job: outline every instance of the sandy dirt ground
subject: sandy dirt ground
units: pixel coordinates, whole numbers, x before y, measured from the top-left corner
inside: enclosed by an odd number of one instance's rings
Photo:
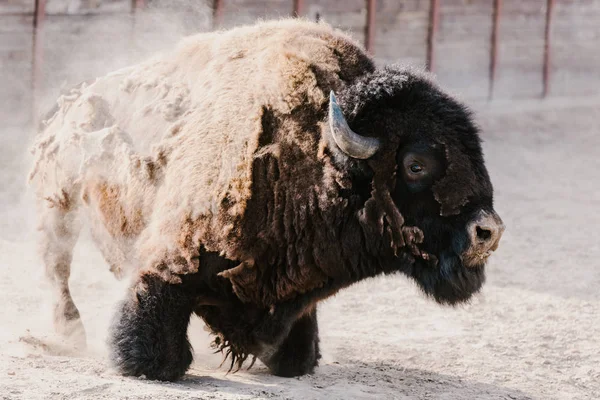
[[[128,283],[115,281],[98,252],[83,239],[76,251],[71,280],[72,293],[87,329],[89,348],[85,353],[75,353],[60,345],[53,336],[42,265],[34,250],[34,210],[22,190],[28,158],[14,157],[2,163],[0,224],[0,399],[267,399],[600,399],[600,244],[598,230],[600,223],[600,107],[582,104],[506,105],[489,110],[484,106],[479,120],[484,128],[485,150],[496,193],[497,210],[508,226],[500,247],[488,265],[488,283],[470,304],[454,308],[441,307],[423,297],[412,283],[400,276],[374,279],[358,284],[319,305],[319,318],[323,355],[321,365],[312,375],[290,380],[270,376],[263,364],[228,376],[226,367],[218,368],[222,357],[209,349],[210,338],[199,319],[192,322],[189,332],[195,351],[195,362],[183,380],[175,384],[120,377],[107,362],[105,340],[114,304],[122,297]],[[4,130],[0,136],[4,148],[22,149],[13,138],[23,133]]]

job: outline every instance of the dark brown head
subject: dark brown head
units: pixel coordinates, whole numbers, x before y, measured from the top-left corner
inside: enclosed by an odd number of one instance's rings
[[[415,226],[420,231],[412,244],[407,241],[402,242],[390,269],[403,272],[414,279],[425,292],[441,303],[454,304],[464,301],[480,289],[485,279],[484,268],[488,257],[497,248],[504,229],[502,221],[493,209],[493,189],[485,166],[478,129],[472,121],[470,112],[461,104],[440,90],[426,75],[393,67],[389,67],[370,74],[354,84],[339,91],[339,103],[332,92],[329,117],[332,136],[337,146],[345,155],[358,180],[369,178],[368,197],[375,198],[385,212],[383,232],[398,231]],[[398,215],[395,219],[390,217],[390,207]],[[385,205],[385,198],[390,198],[391,207]]]

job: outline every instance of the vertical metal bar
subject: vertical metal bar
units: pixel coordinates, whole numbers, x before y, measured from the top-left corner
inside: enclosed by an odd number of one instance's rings
[[[297,18],[298,17],[302,15],[303,15],[304,9],[304,1],[302,0],[293,0],[293,9],[292,16]]]
[[[365,47],[368,52],[372,54],[374,53],[374,35],[376,20],[376,0],[367,0],[367,17],[365,31]]]
[[[545,22],[544,43],[543,77],[543,88],[542,97],[544,98],[548,96],[550,87],[551,61],[551,47],[550,43],[551,39],[551,26],[553,18],[553,12],[555,1],[553,0],[547,0],[546,18]]]
[[[36,29],[42,26],[45,19],[46,0],[35,0],[35,7],[33,25],[34,25],[34,29]]]
[[[496,76],[498,53],[499,26],[503,0],[494,0],[493,18],[492,25],[490,56],[489,76],[489,80],[488,99],[492,100],[493,96],[494,84]]]
[[[426,61],[428,70],[433,72],[435,69],[435,42],[438,30],[439,24],[439,0],[431,0],[430,5],[429,22],[427,42],[427,59]]]
[[[144,9],[146,5],[146,0],[131,0],[131,17],[130,21],[131,23],[130,38],[129,36],[130,42],[130,46],[135,49],[136,43],[136,37],[138,33],[138,18],[136,14],[140,11]]]
[[[223,13],[223,1],[225,0],[213,0],[213,29],[217,28],[221,25],[222,21]]]
[[[45,19],[46,0],[36,0],[33,22],[32,74],[31,79],[32,103],[32,113],[33,123],[37,125],[38,113],[38,100],[43,82],[43,71],[44,55],[43,36],[41,32],[43,28]]]
[[[145,8],[146,4],[145,0],[132,0],[132,12],[143,9]]]

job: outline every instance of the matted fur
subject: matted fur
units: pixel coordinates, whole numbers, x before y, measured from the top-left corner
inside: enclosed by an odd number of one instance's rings
[[[330,89],[337,90],[373,68],[372,62],[350,38],[326,25],[296,20],[282,20],[222,32],[201,34],[184,39],[174,51],[133,67],[123,69],[79,88],[60,99],[58,111],[47,123],[35,146],[35,165],[30,178],[35,181],[39,198],[51,198],[65,190],[73,201],[72,208],[85,203],[100,241],[116,241],[121,256],[112,263],[131,263],[136,268],[157,269],[169,280],[171,275],[198,271],[197,256],[200,245],[249,266],[257,254],[248,245],[248,235],[244,230],[248,202],[261,191],[253,189],[253,175],[270,165],[289,189],[304,194],[312,192],[310,202],[329,202],[346,179],[322,153],[327,144],[322,132],[326,127],[324,119]],[[301,284],[320,281],[323,277],[317,272],[307,272]],[[294,289],[286,289],[287,297]],[[127,256],[133,250],[137,256]]]

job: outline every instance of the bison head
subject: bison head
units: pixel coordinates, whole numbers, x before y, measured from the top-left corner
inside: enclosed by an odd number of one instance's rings
[[[339,104],[332,91],[329,106],[329,123],[332,136],[339,149],[343,152],[357,181],[367,181],[366,197],[376,203],[388,203],[392,205],[379,204],[378,208],[386,211],[371,218],[371,222],[382,225],[375,232],[392,237],[399,236],[402,243],[384,268],[386,272],[401,271],[414,279],[427,295],[444,304],[455,304],[466,300],[481,287],[485,279],[484,268],[489,255],[497,248],[504,229],[502,221],[493,209],[493,189],[484,162],[478,130],[466,108],[441,90],[424,74],[391,67],[370,74],[359,81],[339,91]],[[368,200],[363,208],[370,206]]]

